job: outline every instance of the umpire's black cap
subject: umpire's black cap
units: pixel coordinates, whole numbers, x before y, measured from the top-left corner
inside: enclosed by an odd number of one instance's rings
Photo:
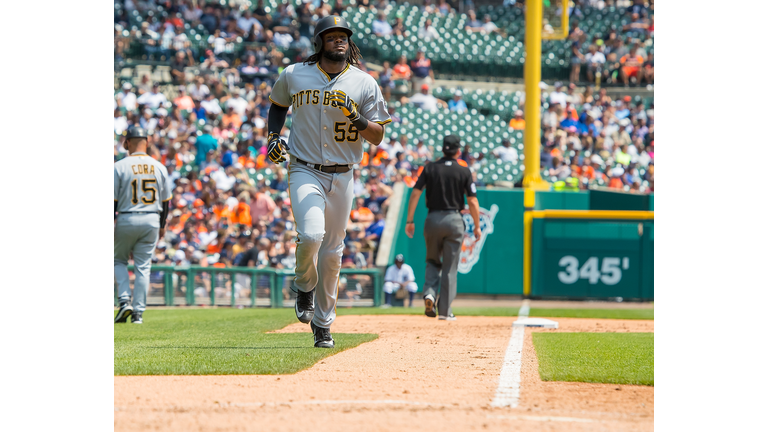
[[[143,128],[136,126],[129,126],[123,133],[124,138],[128,139],[135,138],[147,138],[148,136],[147,131]]]
[[[460,138],[455,135],[447,135],[443,141],[443,152],[453,153],[458,150],[459,150],[460,146]]]
[[[328,16],[318,21],[315,27],[313,41],[314,39],[314,47],[316,53],[320,51],[323,44],[321,37],[322,33],[333,29],[337,29],[345,32],[348,36],[352,36],[353,32],[346,20],[342,17],[338,16]]]

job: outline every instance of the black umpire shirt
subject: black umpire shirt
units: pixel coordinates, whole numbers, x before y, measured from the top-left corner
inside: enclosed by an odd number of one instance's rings
[[[469,168],[459,165],[458,161],[452,158],[443,157],[439,160],[426,165],[413,188],[421,190],[426,186],[426,192],[425,196],[427,208],[431,211],[452,210],[462,211],[465,206],[464,195],[471,197],[476,196],[476,189]]]

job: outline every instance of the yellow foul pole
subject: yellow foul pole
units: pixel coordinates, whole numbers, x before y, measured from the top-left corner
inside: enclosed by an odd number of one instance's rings
[[[523,187],[538,190],[549,190],[549,184],[540,177],[540,109],[541,103],[540,99],[541,91],[539,87],[541,76],[542,4],[542,0],[527,0],[526,5],[526,21],[525,44],[526,56],[524,69],[525,89],[526,93],[524,110],[526,123],[524,135],[525,174],[523,180]]]

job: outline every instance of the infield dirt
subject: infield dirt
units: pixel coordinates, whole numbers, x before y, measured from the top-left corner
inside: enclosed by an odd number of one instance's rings
[[[461,317],[455,322],[439,321],[422,316],[367,315],[338,317],[332,329],[334,333],[378,333],[380,338],[325,359],[308,369],[292,375],[158,376],[115,376],[115,431],[159,430],[170,431],[422,431],[426,428],[443,431],[511,431],[535,429],[541,431],[653,431],[654,387],[540,381],[531,331],[564,332],[654,332],[654,321],[553,318],[561,325],[558,330],[526,329],[524,342],[520,405],[516,408],[490,408],[515,317]],[[276,332],[306,332],[309,347],[312,339],[309,326],[297,323]]]

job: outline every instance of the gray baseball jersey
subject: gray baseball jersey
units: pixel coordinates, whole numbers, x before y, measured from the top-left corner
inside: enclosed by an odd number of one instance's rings
[[[289,66],[281,73],[273,88],[270,100],[279,106],[284,107],[293,106],[293,121],[288,143],[289,149],[287,153],[310,163],[328,165],[347,165],[361,162],[363,155],[362,136],[342,112],[330,104],[331,90],[343,90],[354,102],[359,113],[370,121],[383,125],[391,122],[383,96],[378,85],[373,77],[353,66],[348,65],[343,71],[332,80],[319,64],[308,64],[298,63]]]
[[[114,200],[118,202],[117,212],[160,212],[162,202],[171,199],[171,189],[167,169],[158,161],[144,153],[140,153],[126,157],[114,164]]]
[[[172,194],[167,170],[161,163],[144,153],[137,153],[114,163],[114,198],[119,214],[117,218],[114,234],[114,273],[118,288],[118,297],[122,303],[131,300],[131,292],[127,267],[128,259],[132,253],[135,267],[135,277],[133,297],[133,310],[140,312],[145,310],[152,256],[157,241],[160,224],[159,215],[162,208],[162,202],[170,199]]]

